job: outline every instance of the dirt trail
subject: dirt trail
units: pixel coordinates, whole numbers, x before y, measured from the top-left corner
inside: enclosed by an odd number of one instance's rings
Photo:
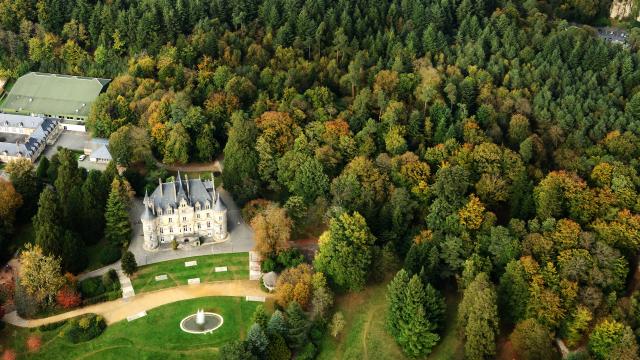
[[[3,320],[13,325],[23,327],[34,327],[67,319],[89,313],[95,313],[103,316],[108,324],[123,320],[132,315],[174,302],[208,296],[258,296],[267,297],[271,296],[261,290],[258,281],[244,280],[233,280],[195,285],[187,285],[145,293],[138,294],[128,299],[120,299],[88,306],[57,315],[41,319],[28,320],[20,318],[15,311],[5,315]]]

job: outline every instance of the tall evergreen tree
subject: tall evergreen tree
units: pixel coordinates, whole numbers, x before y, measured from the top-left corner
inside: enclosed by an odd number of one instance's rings
[[[119,247],[124,246],[129,243],[132,231],[128,211],[127,199],[123,197],[123,187],[126,186],[122,183],[127,180],[122,180],[115,178],[112,183],[112,185],[107,202],[105,214],[106,223],[105,230],[105,236],[108,242]]]
[[[62,223],[66,228],[80,231],[80,224],[77,220],[78,216],[81,212],[81,198],[82,174],[78,166],[76,154],[70,150],[63,148],[57,153],[60,163],[57,169],[57,176],[54,183],[57,193],[60,206]]]
[[[106,185],[103,181],[103,176],[98,170],[90,170],[86,179],[82,186],[82,233],[86,244],[92,244],[97,242],[102,238],[105,225],[105,210],[107,193],[106,189]]]
[[[43,190],[38,201],[38,210],[32,221],[34,226],[35,240],[36,244],[40,247],[45,254],[52,256],[61,256],[63,245],[62,237],[63,233],[60,223],[60,215],[61,211],[58,205],[58,199],[56,194],[52,188],[48,187]]]
[[[224,149],[224,170],[222,174],[223,184],[226,190],[230,191],[237,200],[242,203],[254,197],[258,192],[259,185],[257,169],[258,159],[258,155],[255,149],[255,145],[257,136],[257,129],[254,122],[245,118],[242,113],[237,112],[232,115],[232,122],[227,143]]]
[[[466,359],[479,360],[490,358],[495,355],[496,345],[495,341],[498,333],[499,321],[496,302],[496,294],[493,285],[490,281],[486,273],[480,273],[464,292],[463,298],[459,306],[458,320],[458,324],[462,330],[465,341],[465,355]]]

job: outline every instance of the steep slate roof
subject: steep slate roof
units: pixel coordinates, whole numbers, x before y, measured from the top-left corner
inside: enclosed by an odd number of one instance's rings
[[[13,112],[76,116],[88,116],[91,105],[110,80],[104,79],[34,72],[30,72],[20,77],[15,83],[5,101],[2,110],[6,112]]]
[[[15,156],[19,154],[26,157],[31,157],[35,151],[39,148],[42,143],[46,141],[47,136],[52,132],[57,124],[57,120],[49,118],[44,118],[21,115],[5,114],[0,114],[0,126],[5,126],[31,128],[35,129],[25,142],[14,143],[6,142],[0,142],[0,153],[6,153],[11,156]]]
[[[184,198],[190,206],[194,206],[198,202],[203,207],[208,200],[215,210],[222,209],[227,210],[223,203],[222,205],[222,200],[213,201],[220,197],[214,195],[216,194],[211,181],[198,179],[184,179],[178,174],[174,182],[163,183],[157,187],[149,197],[151,202],[155,208],[159,207],[163,209],[172,208],[177,208],[179,203],[180,199]]]

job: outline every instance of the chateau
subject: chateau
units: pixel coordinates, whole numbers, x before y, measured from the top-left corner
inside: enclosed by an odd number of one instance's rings
[[[206,241],[221,242],[227,240],[227,209],[216,190],[213,180],[189,179],[186,175],[183,181],[179,172],[175,181],[163,183],[159,178],[159,185],[150,196],[145,194],[143,212],[141,216],[144,238],[144,249],[149,250],[154,250],[162,243],[172,242],[174,240],[184,243],[202,238]]]

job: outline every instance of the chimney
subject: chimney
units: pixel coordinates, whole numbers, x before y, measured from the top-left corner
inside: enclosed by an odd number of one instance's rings
[[[161,178],[158,179],[159,184],[160,194],[161,198],[163,195],[163,184]]]
[[[190,196],[190,191],[188,175],[189,174],[185,173],[185,178],[186,186],[187,196]]]
[[[211,174],[211,182],[213,191],[213,195],[212,197],[214,204],[216,200],[215,177],[214,179],[214,176],[213,171]]]

